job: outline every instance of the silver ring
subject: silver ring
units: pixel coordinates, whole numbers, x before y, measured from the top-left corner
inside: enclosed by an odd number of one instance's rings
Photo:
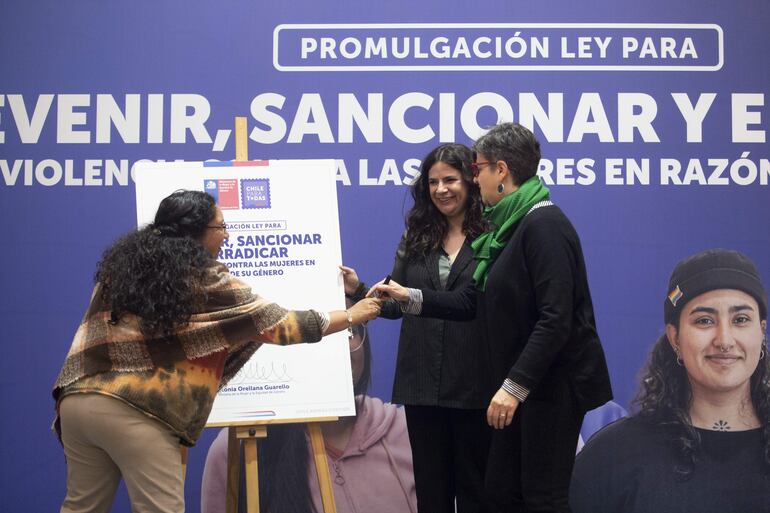
[[[505,413],[500,413],[499,416],[501,417],[505,417],[508,415]]]

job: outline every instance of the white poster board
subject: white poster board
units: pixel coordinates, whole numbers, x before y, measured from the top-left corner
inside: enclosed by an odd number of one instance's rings
[[[152,222],[160,200],[178,189],[204,190],[216,198],[228,227],[229,239],[222,248],[218,259],[229,267],[232,274],[249,284],[254,292],[289,309],[344,310],[344,288],[338,266],[342,262],[334,164],[332,160],[274,160],[249,163],[138,163],[135,168],[137,219],[139,226]],[[326,337],[318,344],[302,344],[286,347],[264,344],[236,376],[217,396],[207,426],[245,424],[256,421],[317,418],[355,414],[347,332],[343,331]]]

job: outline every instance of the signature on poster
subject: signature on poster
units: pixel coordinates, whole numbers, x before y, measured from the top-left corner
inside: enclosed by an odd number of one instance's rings
[[[251,361],[244,365],[228,384],[230,385],[248,383],[266,383],[289,382],[294,381],[290,374],[286,363],[282,362],[275,362],[265,363],[257,361]]]

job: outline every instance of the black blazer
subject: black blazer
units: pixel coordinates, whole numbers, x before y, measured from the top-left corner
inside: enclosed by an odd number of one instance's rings
[[[561,401],[564,381],[568,384],[572,399],[583,412],[595,408],[613,398],[605,357],[596,330],[593,310],[580,240],[572,225],[559,208],[551,205],[538,208],[519,221],[511,238],[490,269],[485,292],[479,292],[473,285],[454,293],[441,293],[423,288],[423,316],[446,318],[473,318],[475,311],[485,343],[488,347],[491,375],[499,388],[506,377],[529,389],[531,398]]]
[[[486,408],[496,388],[492,386],[487,374],[489,366],[476,322],[462,322],[404,315],[395,301],[384,303],[381,316],[392,319],[402,318],[393,390],[392,401],[401,404],[473,409]],[[391,276],[398,283],[408,287],[441,291],[438,264],[442,249],[435,250],[423,257],[407,259],[404,254],[404,239],[401,240]],[[467,240],[453,262],[446,284],[447,291],[461,290],[470,285],[475,267],[472,250]]]

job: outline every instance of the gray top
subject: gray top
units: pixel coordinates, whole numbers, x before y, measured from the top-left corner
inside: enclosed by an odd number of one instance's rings
[[[441,290],[446,290],[446,286],[447,280],[451,270],[452,262],[450,258],[446,252],[442,250],[440,253],[438,261],[438,272],[441,288]]]

